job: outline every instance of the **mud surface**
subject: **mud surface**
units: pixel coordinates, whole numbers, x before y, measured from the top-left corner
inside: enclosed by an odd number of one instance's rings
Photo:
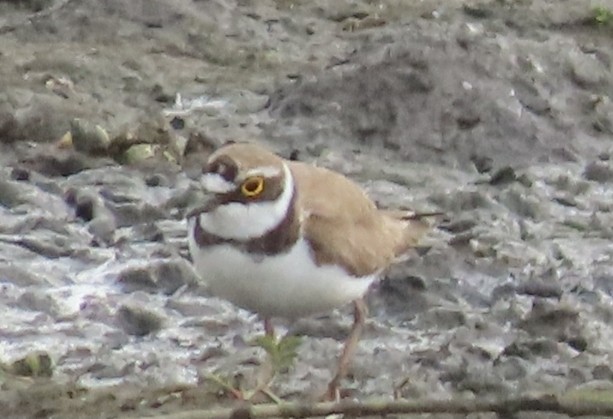
[[[448,219],[428,237],[420,254],[393,268],[369,296],[370,318],[346,384],[349,397],[476,397],[611,388],[613,345],[613,205],[612,4],[586,1],[349,1],[43,0],[0,2],[0,359],[8,370],[0,375],[0,408],[6,417],[136,417],[233,403],[210,379],[211,374],[252,389],[262,369],[263,352],[248,343],[263,330],[257,318],[207,294],[191,267],[186,247],[184,214],[199,198],[190,170],[215,145],[231,139],[263,142],[280,153],[341,171],[361,183],[382,206],[444,211]],[[294,366],[276,378],[270,389],[285,400],[315,400],[330,379],[341,342],[350,327],[350,309],[346,308],[322,317],[277,326],[304,337]],[[16,376],[14,363],[31,353],[35,378]],[[116,138],[147,143],[134,154],[106,142]],[[47,354],[52,364],[50,378],[44,367]]]

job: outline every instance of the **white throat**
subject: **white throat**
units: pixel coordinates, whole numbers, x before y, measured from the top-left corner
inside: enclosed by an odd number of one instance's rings
[[[282,194],[275,201],[257,202],[245,204],[233,202],[221,206],[210,212],[199,214],[200,227],[209,233],[225,239],[244,240],[260,237],[278,225],[286,216],[294,192],[294,181],[288,166],[283,162],[283,169],[285,176]]]

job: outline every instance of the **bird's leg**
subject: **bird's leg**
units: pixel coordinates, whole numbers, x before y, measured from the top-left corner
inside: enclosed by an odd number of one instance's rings
[[[349,335],[346,340],[339,360],[336,374],[328,386],[328,389],[325,398],[332,401],[340,399],[339,390],[340,381],[346,376],[349,364],[358,342],[368,313],[368,309],[364,300],[361,298],[354,301],[354,321]]]
[[[275,337],[274,325],[272,324],[272,320],[269,318],[265,318],[264,321],[264,325],[265,335],[270,337],[274,339]]]

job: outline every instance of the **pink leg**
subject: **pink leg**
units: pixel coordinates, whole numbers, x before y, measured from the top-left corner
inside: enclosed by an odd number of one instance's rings
[[[270,318],[265,318],[264,321],[264,328],[266,336],[275,337],[275,334],[274,327]]]
[[[339,389],[340,381],[346,376],[350,361],[360,338],[368,311],[367,307],[363,299],[361,298],[354,301],[354,321],[349,335],[346,340],[339,360],[336,374],[328,386],[328,389],[325,398],[332,401],[338,400],[340,398]]]

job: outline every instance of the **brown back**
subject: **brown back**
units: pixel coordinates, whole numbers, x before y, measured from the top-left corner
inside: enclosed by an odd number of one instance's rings
[[[359,277],[376,273],[386,268],[399,256],[417,243],[419,239],[427,230],[427,224],[416,220],[403,220],[403,212],[391,212],[379,210],[360,187],[345,177],[332,171],[298,162],[287,162],[295,178],[298,194],[298,208],[304,221],[304,235],[313,247],[316,264],[321,265],[337,263],[352,275]]]

